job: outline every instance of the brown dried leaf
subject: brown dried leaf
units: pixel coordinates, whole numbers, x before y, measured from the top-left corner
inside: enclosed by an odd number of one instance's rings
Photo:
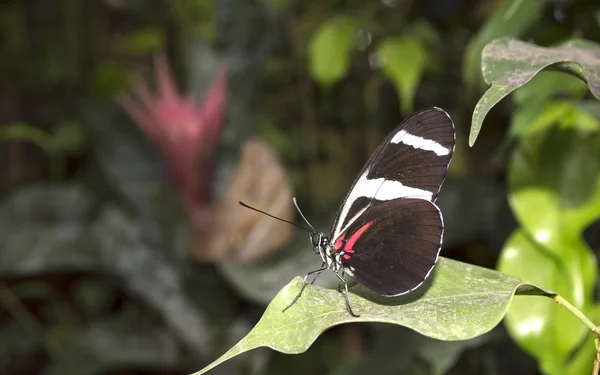
[[[241,206],[237,202],[242,201],[276,216],[292,220],[294,213],[292,202],[292,188],[285,170],[273,150],[261,140],[253,139],[245,144],[241,154],[241,159],[230,180],[227,190],[218,201],[197,215],[194,220],[192,250],[193,257],[200,261],[248,262],[259,259],[281,248],[292,236],[293,227]]]

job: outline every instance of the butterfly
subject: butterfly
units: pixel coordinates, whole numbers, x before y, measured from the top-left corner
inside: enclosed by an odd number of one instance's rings
[[[313,251],[321,256],[322,264],[320,268],[310,272],[304,277],[302,286],[295,298],[283,311],[289,309],[301,297],[309,276],[314,275],[313,283],[323,271],[331,270],[343,286],[346,308],[350,315],[358,317],[352,310],[348,297],[348,285],[343,276],[347,275],[374,292],[384,296],[399,296],[417,289],[428,278],[436,263],[442,246],[444,229],[443,216],[435,202],[448,170],[455,145],[455,130],[451,117],[443,110],[435,107],[417,112],[399,124],[388,136],[368,160],[353,183],[336,214],[329,234],[316,231],[297,209],[308,224]]]

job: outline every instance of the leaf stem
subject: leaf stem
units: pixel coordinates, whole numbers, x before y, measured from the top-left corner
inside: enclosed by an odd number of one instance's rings
[[[598,331],[598,327],[583,313],[577,307],[573,306],[570,302],[558,295],[553,298],[556,303],[563,306],[568,310],[580,320],[593,332],[597,335],[600,331]]]
[[[581,311],[559,295],[555,295],[553,298],[556,303],[565,307],[566,308],[586,325],[594,334],[598,335],[600,332],[597,326],[586,316]]]
[[[598,375],[600,372],[600,348],[599,344],[600,336],[600,332],[599,327],[594,324],[585,314],[562,297],[559,295],[555,295],[553,298],[556,303],[565,307],[574,315],[582,321],[596,336],[594,343],[595,343],[596,354],[593,365],[592,375]]]
[[[592,375],[598,375],[600,371],[600,356],[599,339],[597,336],[596,339],[594,341],[597,353],[596,354],[596,358],[595,356],[593,368]]]

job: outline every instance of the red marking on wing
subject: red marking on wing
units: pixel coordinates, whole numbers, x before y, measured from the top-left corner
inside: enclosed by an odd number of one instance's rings
[[[364,225],[354,233],[351,236],[344,246],[344,252],[350,253],[354,253],[355,251],[353,248],[356,242],[365,231],[372,225],[373,221],[370,221]]]
[[[335,242],[334,247],[334,249],[337,251],[339,251],[343,244],[344,238],[345,238],[345,234],[344,234]]]
[[[350,255],[344,254],[343,257],[345,259],[350,259],[351,258]]]

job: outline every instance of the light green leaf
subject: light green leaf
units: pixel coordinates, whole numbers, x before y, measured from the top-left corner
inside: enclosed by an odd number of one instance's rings
[[[540,105],[526,105],[520,108],[515,114],[511,122],[510,134],[514,136],[523,136],[538,132],[544,131],[554,125],[558,125],[561,129],[579,129],[585,131],[598,131],[600,123],[594,116],[578,105],[578,102],[562,100],[552,100]]]
[[[43,374],[48,375],[95,375],[108,373],[115,368],[175,368],[182,360],[181,352],[177,347],[178,343],[176,339],[169,331],[167,327],[160,326],[148,319],[132,314],[121,314],[112,318],[93,322],[89,324],[71,340],[66,344],[64,349],[53,360]]]
[[[164,40],[165,38],[162,29],[154,27],[138,30],[126,35],[119,41],[118,46],[119,50],[124,54],[137,55],[149,53],[158,51],[164,44]]]
[[[550,236],[560,235],[560,231],[580,234],[591,223],[600,217],[600,139],[572,131],[555,130],[527,138],[516,151],[509,167],[510,204],[520,222],[528,232],[534,233],[541,228],[547,228]]]
[[[270,9],[274,14],[275,15],[279,15],[288,7],[291,2],[290,0],[263,0],[263,1]]]
[[[596,259],[582,238],[582,232],[591,223],[600,218],[600,140],[582,133],[555,129],[523,139],[509,166],[509,202],[521,226],[520,230],[514,233],[504,247],[498,267],[500,271],[538,283],[554,290],[585,313],[592,307],[593,292],[597,277]],[[562,309],[557,309],[542,299],[521,302],[515,301],[507,315],[506,323],[511,336],[526,350],[538,359],[543,372],[550,374],[564,374],[573,350],[577,348],[586,333],[585,326]]]
[[[0,141],[15,141],[30,142],[48,152],[51,150],[51,144],[50,137],[46,132],[42,130],[27,124],[18,122],[19,123],[13,123],[0,126]]]
[[[423,45],[418,39],[411,37],[400,37],[398,38],[392,38],[382,41],[378,48],[383,60],[383,71],[393,82],[400,95],[402,112],[406,115],[413,111],[413,104],[415,92],[420,81],[427,62],[427,53]]]
[[[422,42],[425,46],[430,47],[434,47],[438,46],[442,43],[442,39],[437,29],[429,22],[425,19],[419,19],[415,21],[408,27],[407,34],[414,37]]]
[[[322,85],[327,87],[341,80],[348,72],[350,65],[350,58],[354,45],[356,26],[356,21],[350,17],[345,16],[332,18],[326,22],[316,31],[311,40],[309,46],[309,64],[310,72],[314,79]]]
[[[62,122],[53,128],[51,138],[52,149],[56,152],[68,153],[80,151],[83,147],[85,141],[82,127],[78,124],[70,122]]]
[[[590,331],[584,341],[570,359],[567,365],[565,374],[570,375],[575,375],[591,373],[594,361],[597,354],[594,341],[598,336]],[[587,312],[587,316],[594,322],[600,321],[600,305],[596,304]]]
[[[441,257],[434,273],[423,286],[416,291],[405,296],[390,298],[375,295],[359,285],[350,293],[350,301],[354,311],[362,316],[358,318],[350,317],[345,308],[343,295],[336,291],[308,285],[300,299],[283,314],[282,309],[292,301],[301,286],[301,278],[296,278],[281,290],[268,306],[261,319],[250,333],[220,358],[194,375],[203,374],[223,362],[244,352],[263,346],[288,354],[295,354],[305,352],[322,332],[336,325],[353,322],[379,322],[396,324],[408,327],[428,337],[449,341],[470,339],[489,331],[500,322],[508,308],[514,294],[550,295],[552,294],[514,277],[483,268],[447,259]]]
[[[600,128],[600,120],[584,106],[579,102],[571,104],[574,104],[558,124],[563,129],[577,129],[589,132],[597,132]],[[596,105],[600,106],[600,102],[595,102]]]
[[[544,1],[514,0],[500,2],[502,3],[495,9],[490,17],[485,24],[473,38],[467,47],[463,64],[463,79],[467,85],[472,86],[481,84],[481,57],[484,46],[494,39],[505,37],[519,37],[526,33],[541,17],[544,6]]]
[[[483,51],[482,62],[483,75],[486,82],[492,85],[481,98],[474,109],[469,140],[469,145],[473,145],[480,131],[484,119],[488,112],[503,98],[530,80],[543,69],[551,66],[560,70],[579,77],[587,82],[589,89],[596,98],[600,99],[600,45],[584,40],[572,40],[553,48],[547,48],[516,40],[506,39],[500,39],[488,44]]]
[[[533,299],[515,298],[506,314],[505,323],[510,335],[525,350],[538,359],[540,368],[547,374],[563,374],[568,355],[583,338],[587,331],[586,327],[566,309],[558,308],[555,302],[549,299]],[[516,230],[508,240],[501,254],[499,261],[498,270],[513,275],[525,278],[531,282],[538,283],[554,290],[566,299],[572,301],[575,296],[575,287],[568,272],[563,263],[522,231]]]

